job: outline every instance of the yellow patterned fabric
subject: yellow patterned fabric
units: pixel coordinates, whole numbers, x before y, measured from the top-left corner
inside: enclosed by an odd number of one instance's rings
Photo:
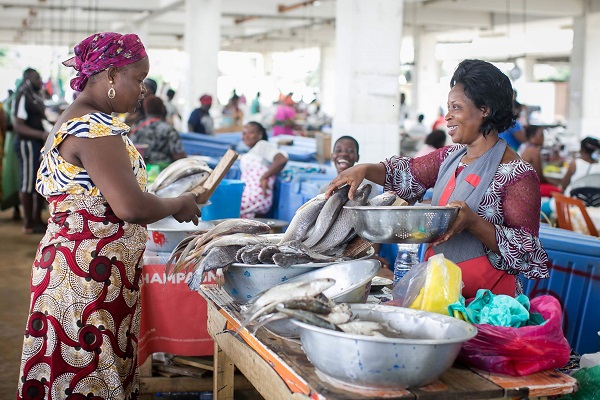
[[[59,153],[58,146],[70,135],[82,138],[94,138],[118,135],[122,137],[128,152],[134,174],[141,189],[145,190],[147,182],[146,167],[143,159],[127,135],[130,128],[115,117],[102,113],[90,113],[78,118],[74,118],[64,123],[56,133],[51,149],[43,155],[41,165],[38,171],[36,188],[38,192],[47,198],[53,196],[64,194],[81,194],[93,196],[101,196],[100,190],[94,185],[86,170],[78,166],[68,163]]]

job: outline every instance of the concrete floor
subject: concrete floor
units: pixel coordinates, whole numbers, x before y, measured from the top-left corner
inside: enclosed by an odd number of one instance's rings
[[[22,222],[12,221],[12,210],[0,211],[0,343],[0,400],[15,399],[19,372],[23,337],[29,304],[29,289],[31,268],[39,241],[44,236],[40,234],[23,234],[21,230]],[[236,399],[245,400],[263,399],[255,390],[244,390],[236,392]],[[156,399],[165,398],[183,400],[193,398],[198,398],[197,396],[174,395],[170,396],[155,397]],[[44,220],[48,218],[46,213]]]
[[[39,241],[44,236],[40,234],[25,235],[21,231],[22,222],[12,221],[12,210],[0,212],[0,343],[0,399],[14,399],[16,395],[22,345],[29,304],[29,288],[31,267]]]

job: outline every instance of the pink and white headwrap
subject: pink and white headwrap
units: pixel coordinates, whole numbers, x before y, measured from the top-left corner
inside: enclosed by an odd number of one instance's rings
[[[77,76],[70,81],[70,85],[74,90],[82,92],[89,78],[89,77],[106,69],[111,66],[118,67],[130,64],[146,57],[147,55],[144,47],[139,37],[135,34],[122,34],[111,32],[105,32],[92,35],[85,39],[73,48],[75,56],[63,62],[63,65],[74,68],[77,72]]]

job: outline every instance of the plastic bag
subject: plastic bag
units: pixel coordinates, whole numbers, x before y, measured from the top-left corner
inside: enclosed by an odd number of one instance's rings
[[[546,321],[543,325],[535,326],[526,326],[518,328],[487,325],[488,324],[474,324],[478,330],[477,335],[472,339],[464,343],[457,359],[466,364],[486,371],[517,376],[528,375],[543,370],[563,367],[569,361],[570,353],[570,346],[565,337],[562,330],[562,312],[560,304],[557,299],[551,296],[546,295],[532,298],[530,311],[540,313]]]
[[[461,292],[462,284],[462,276],[460,267],[444,257],[442,253],[432,257],[426,262],[418,264],[412,267],[396,285],[393,290],[393,300],[390,304],[448,315],[448,305],[458,301]]]

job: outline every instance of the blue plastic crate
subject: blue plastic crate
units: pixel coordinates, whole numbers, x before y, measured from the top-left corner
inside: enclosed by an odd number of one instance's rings
[[[231,144],[214,143],[198,140],[192,140],[182,139],[183,148],[188,155],[198,155],[221,158],[231,147]]]
[[[209,200],[212,204],[203,208],[202,211],[202,219],[207,221],[211,220],[229,218],[240,218],[241,199],[245,184],[240,180],[223,179],[212,195]]]
[[[600,329],[600,313],[597,308],[600,303],[600,241],[596,238],[557,228],[543,227],[540,231],[540,239],[551,261],[549,279],[533,280],[523,279],[525,293],[530,297],[534,297],[546,294],[552,295],[560,301],[563,309],[563,331],[572,348],[579,353],[588,353],[600,351],[600,338],[597,333]]]

